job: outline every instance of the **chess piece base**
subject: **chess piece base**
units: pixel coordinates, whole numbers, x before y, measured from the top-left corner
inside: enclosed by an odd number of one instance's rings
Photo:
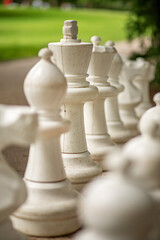
[[[109,134],[110,134],[113,141],[118,144],[123,144],[127,142],[131,137],[130,131],[126,129],[121,121],[107,121],[107,125]]]
[[[42,183],[26,181],[28,192],[28,198],[26,202],[15,212],[13,218],[12,216],[14,227],[27,235],[35,236],[48,237],[55,236],[59,236],[72,233],[80,228],[80,224],[77,218],[76,208],[78,193],[74,191],[70,187],[68,180],[63,181],[54,183]]]
[[[72,185],[75,190],[79,191],[79,189],[81,190],[85,184],[89,182],[95,177],[100,174],[101,174],[102,170],[102,169],[98,163],[93,162],[88,151],[86,151],[86,152],[74,154],[62,154],[63,160],[63,161],[65,168],[66,174]]]
[[[87,134],[86,136],[87,140],[88,149],[92,154],[91,153],[92,160],[100,164],[103,170],[104,171],[102,162],[105,155],[112,150],[115,145],[114,144],[111,140],[111,139],[109,135],[110,134],[106,134],[102,135],[103,134],[97,135],[99,134],[91,135]]]

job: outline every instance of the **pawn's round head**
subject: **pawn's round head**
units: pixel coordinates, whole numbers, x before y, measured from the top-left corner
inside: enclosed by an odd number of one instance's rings
[[[95,231],[109,236],[118,239],[115,237],[126,239],[130,239],[129,235],[133,237],[132,239],[144,239],[144,236],[146,236],[152,224],[153,211],[154,207],[152,200],[148,194],[136,186],[130,183],[127,178],[120,177],[115,173],[111,173],[106,177],[98,178],[85,188],[84,193],[85,197],[82,201],[80,205],[80,215],[82,220],[84,224],[87,228]]]
[[[159,92],[155,94],[153,98],[153,99],[157,106],[160,106],[160,92]]]
[[[143,134],[150,134],[152,136],[156,137],[160,139],[160,93],[156,93],[158,94],[155,94],[153,99],[156,104],[156,106],[151,108],[144,113],[140,120],[139,126],[140,130]]]

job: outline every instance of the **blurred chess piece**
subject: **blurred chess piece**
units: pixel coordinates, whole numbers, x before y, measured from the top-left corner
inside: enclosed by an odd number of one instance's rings
[[[142,58],[138,58],[137,61],[139,61],[145,64],[146,66],[146,68],[144,70],[142,75],[134,80],[134,83],[136,86],[141,92],[142,96],[142,100],[140,104],[135,108],[136,113],[139,118],[141,118],[141,117],[145,111],[152,107],[152,105],[150,99],[150,82],[154,79],[155,75],[155,65],[152,64],[146,61]]]
[[[90,101],[96,98],[98,91],[96,87],[91,85],[86,81],[86,77],[88,76],[87,72],[92,52],[93,45],[90,43],[81,42],[81,40],[77,39],[77,35],[78,31],[77,22],[72,20],[67,20],[64,22],[63,33],[63,39],[61,39],[61,42],[53,43],[49,43],[49,47],[54,55],[54,59],[51,59],[54,61],[64,74],[67,80],[68,86],[67,93],[63,107],[62,112],[64,118],[70,120],[71,124],[71,128],[69,132],[63,134],[61,143],[63,160],[67,176],[75,189],[80,191],[86,183],[92,180],[95,176],[99,175],[103,171],[99,165],[92,161],[91,156],[87,148],[84,124],[84,120],[83,107],[85,102]]]
[[[157,210],[158,216],[157,222],[155,225],[155,229],[153,234],[155,235],[153,239],[159,239],[160,235],[160,231],[158,230],[160,225],[160,173],[159,175],[160,169],[160,92],[153,97],[158,106],[152,108],[145,112],[142,117],[140,121],[140,130],[142,135],[135,138],[126,143],[122,151],[122,157],[116,162],[113,161],[107,162],[109,170],[115,170],[122,168],[127,177],[131,179],[146,189],[150,194],[154,200],[157,204]]]
[[[102,164],[103,157],[109,152],[111,148],[115,145],[111,139],[110,135],[108,133],[106,121],[105,117],[104,104],[105,99],[113,95],[117,92],[117,89],[110,85],[107,80],[107,76],[114,56],[116,52],[115,52],[114,48],[105,46],[99,46],[101,39],[97,36],[93,36],[91,39],[93,46],[92,54],[88,70],[89,75],[87,79],[91,85],[98,87],[98,95],[96,99],[92,101],[85,103],[84,108],[84,114],[85,124],[87,143],[88,149],[91,154],[92,159]]]
[[[14,214],[13,220],[15,228],[29,235],[44,237],[57,236],[71,233],[77,230],[80,226],[77,218],[76,207],[79,194],[72,189],[70,184],[66,177],[61,155],[60,144],[60,137],[62,133],[69,130],[69,125],[68,121],[62,119],[60,115],[60,107],[64,100],[67,88],[67,83],[63,74],[51,61],[52,52],[46,48],[40,50],[39,55],[41,59],[30,71],[26,77],[24,84],[24,89],[26,97],[31,107],[37,111],[39,119],[38,135],[35,143],[31,145],[28,162],[24,178],[28,192],[28,196],[27,200]]]
[[[110,97],[106,99],[105,104],[106,117],[108,129],[108,131],[111,136],[112,140],[118,144],[123,144],[131,138],[131,136],[130,132],[124,125],[120,117],[119,111],[118,100],[118,96],[120,92],[124,91],[124,87],[119,81],[119,76],[121,72],[123,64],[123,62],[120,56],[117,52],[113,59],[111,67],[108,76],[109,76],[108,80],[117,90]],[[106,46],[110,46],[114,49],[114,43],[110,41],[106,42]]]
[[[129,129],[132,137],[138,135],[138,131],[137,127],[138,123],[138,117],[137,117],[135,112],[135,108],[141,101],[141,93],[139,89],[133,84],[133,80],[137,77],[141,76],[143,73],[143,67],[145,67],[145,64],[139,61],[123,60],[123,65],[122,70],[120,76],[120,83],[124,85],[124,91],[119,94],[118,98],[120,111],[120,115],[125,127]]]
[[[75,235],[74,240],[103,240],[107,239],[112,240],[118,239],[119,240],[146,240],[151,233],[154,221],[155,206],[154,202],[150,196],[147,192],[124,175],[123,172],[117,172],[115,173],[109,173],[105,176],[100,177],[88,184],[84,190],[85,198],[82,199],[79,205],[79,215],[84,227],[80,232]],[[119,155],[116,156],[119,158]]]
[[[3,156],[2,151],[8,146],[13,144],[23,146],[29,145],[30,143],[34,141],[36,133],[37,123],[37,116],[35,112],[30,110],[28,107],[10,106],[0,105],[0,151],[1,149],[0,158],[0,190],[1,194],[0,199],[0,239],[5,240],[28,240],[27,236],[26,236],[15,230],[12,226],[11,220],[9,219],[9,215],[13,213],[17,209],[21,206],[26,199],[27,195],[26,189],[25,185],[23,181],[13,169],[8,165]]]

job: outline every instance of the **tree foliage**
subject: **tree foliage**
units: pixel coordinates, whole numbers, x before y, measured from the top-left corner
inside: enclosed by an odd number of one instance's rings
[[[131,6],[130,13],[126,26],[128,39],[132,39],[136,37],[144,36],[149,35],[151,38],[151,46],[145,54],[144,57],[149,58],[155,58],[157,63],[156,78],[156,83],[160,85],[160,1],[158,0],[131,0]],[[122,1],[126,1],[128,0],[124,0]]]

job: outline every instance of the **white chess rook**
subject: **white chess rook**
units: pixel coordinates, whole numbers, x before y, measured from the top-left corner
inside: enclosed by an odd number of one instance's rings
[[[118,96],[118,98],[120,113],[121,118],[126,128],[130,130],[132,138],[133,137],[139,134],[138,127],[138,117],[137,117],[135,112],[135,108],[141,101],[141,93],[139,89],[133,84],[133,80],[137,77],[142,74],[142,63],[135,61],[128,60],[124,60],[122,70],[120,76],[120,83],[122,83],[125,87],[123,92],[121,92]]]
[[[150,82],[154,79],[155,75],[155,65],[152,64],[146,61],[142,58],[139,58],[136,60],[144,62],[146,64],[146,68],[144,72],[144,76],[143,74],[141,78],[135,79],[134,84],[138,87],[142,94],[142,100],[140,104],[135,108],[136,113],[139,118],[141,118],[141,117],[145,111],[152,107],[151,101],[150,98]]]
[[[87,148],[84,125],[84,121],[83,108],[85,102],[90,101],[96,98],[97,92],[97,88],[89,84],[86,80],[88,67],[91,56],[93,44],[89,43],[85,43],[80,41],[77,37],[78,29],[76,21],[70,20],[64,21],[63,34],[63,39],[61,39],[61,42],[55,43],[49,43],[49,49],[51,49],[54,54],[54,59],[53,59],[64,74],[67,80],[68,86],[67,93],[63,107],[62,113],[64,118],[71,120],[71,130],[63,135],[61,143],[63,160],[67,176],[70,180],[74,188],[78,190],[81,190],[85,184],[91,180],[94,177],[101,173],[102,170],[100,166],[92,161],[90,154]]]
[[[7,147],[14,144],[15,145],[25,146],[29,144],[34,141],[36,133],[37,123],[37,116],[35,112],[31,111],[28,107],[10,106],[0,105],[0,190],[0,196],[1,194],[0,201],[0,239],[5,240],[28,240],[27,236],[26,236],[19,232],[15,230],[12,226],[11,220],[9,219],[9,215],[13,213],[18,207],[20,207],[26,199],[27,193],[25,185],[23,181],[13,169],[8,165],[3,156],[2,151]]]
[[[121,72],[123,64],[123,62],[120,56],[117,52],[113,59],[112,64],[110,70],[108,74],[109,78],[108,77],[108,82],[118,90],[114,91],[112,95],[108,98],[106,99],[105,104],[105,108],[107,124],[109,134],[110,134],[113,141],[118,144],[123,144],[131,138],[131,136],[130,132],[124,125],[120,117],[119,111],[118,100],[118,94],[124,90],[124,86],[123,85],[119,83],[119,76]],[[114,48],[114,42],[108,41],[105,46],[109,46]]]
[[[84,108],[84,114],[85,124],[87,143],[88,149],[91,154],[93,160],[98,162],[102,165],[103,156],[114,147],[114,144],[109,134],[108,134],[105,116],[104,107],[104,103],[105,99],[113,94],[117,90],[113,87],[107,82],[107,75],[109,71],[115,52],[112,47],[100,46],[99,44],[101,40],[98,36],[93,36],[91,39],[93,46],[92,54],[91,59],[88,70],[89,77],[87,79],[91,85],[98,87],[98,95],[96,99],[92,101],[85,103]]]
[[[38,135],[35,143],[31,145],[28,162],[24,178],[28,192],[28,196],[27,200],[15,213],[13,218],[15,228],[29,235],[42,237],[43,236],[47,237],[67,234],[76,231],[80,226],[77,218],[76,207],[77,199],[79,195],[76,191],[72,190],[70,183],[66,178],[66,176],[62,160],[60,146],[60,135],[69,129],[69,125],[68,121],[62,119],[60,115],[60,107],[64,99],[67,87],[67,82],[62,72],[50,60],[52,53],[49,49],[42,49],[39,53],[41,59],[30,71],[26,77],[24,84],[25,95],[30,105],[38,112],[39,118],[39,122]]]

